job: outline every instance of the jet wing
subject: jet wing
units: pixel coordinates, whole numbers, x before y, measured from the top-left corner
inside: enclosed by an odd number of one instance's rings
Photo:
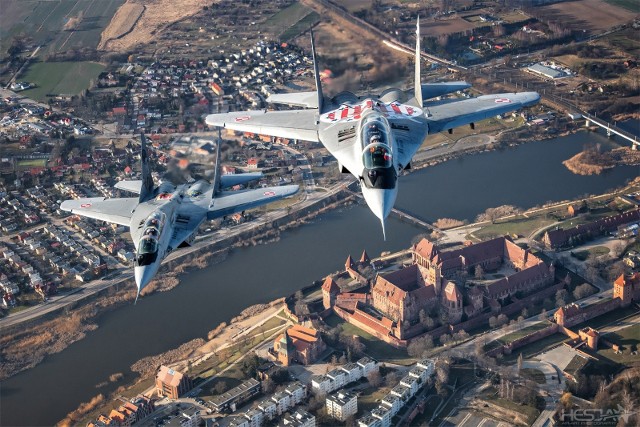
[[[540,100],[540,95],[536,92],[525,92],[521,93],[509,93],[485,95],[470,99],[458,100],[436,104],[425,105],[425,108],[428,113],[426,119],[429,126],[429,133],[432,134],[482,120],[497,115],[513,111],[536,104]]]
[[[115,188],[137,194],[140,194],[142,185],[142,180],[124,180],[116,183],[113,188]]]
[[[222,114],[214,114],[206,116],[206,123],[210,126],[223,127],[228,129],[286,138],[318,142],[317,121],[318,112],[315,110],[291,110],[289,111],[255,111],[237,112]]]
[[[472,86],[468,83],[463,81],[458,81],[454,82],[450,82],[430,83],[422,84],[421,87],[422,96],[423,100],[428,100],[436,97],[455,92],[463,90]]]
[[[310,92],[301,92],[293,93],[275,94],[268,97],[266,101],[269,103],[277,104],[281,104],[301,107],[318,109],[318,95],[316,91]]]
[[[130,222],[133,212],[139,204],[138,198],[114,198],[108,199],[99,197],[97,198],[84,198],[73,200],[67,200],[62,203],[60,207],[61,210],[70,212],[77,215],[118,224],[126,226],[130,226]]]
[[[229,215],[266,204],[285,197],[295,194],[299,188],[296,184],[287,186],[271,187],[242,191],[221,192],[216,195],[209,206],[208,217],[209,220]]]

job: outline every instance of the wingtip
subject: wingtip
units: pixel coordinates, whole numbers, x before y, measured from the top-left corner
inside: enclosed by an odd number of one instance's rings
[[[138,288],[135,300],[134,301],[134,306],[136,305],[140,295],[141,289]]]
[[[383,235],[383,240],[386,241],[386,235],[385,220],[383,219],[381,219],[381,223]]]

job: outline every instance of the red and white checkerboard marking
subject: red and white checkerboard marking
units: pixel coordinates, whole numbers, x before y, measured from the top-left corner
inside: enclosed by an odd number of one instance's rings
[[[92,206],[92,204],[90,203],[84,203],[79,206],[82,208],[88,208]]]
[[[238,122],[246,121],[250,119],[250,117],[248,116],[242,116],[235,118],[235,121]]]
[[[511,100],[508,98],[497,98],[493,101],[496,103],[511,103]]]
[[[395,102],[386,104],[381,102],[374,103],[370,98],[361,103],[354,105],[343,104],[337,109],[322,116],[322,121],[326,122],[351,121],[361,119],[363,114],[368,110],[375,109],[381,113],[386,117],[393,117],[404,116],[413,117],[422,114],[421,109]]]

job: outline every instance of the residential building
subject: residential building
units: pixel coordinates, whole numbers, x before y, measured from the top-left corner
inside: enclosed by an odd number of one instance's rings
[[[284,391],[280,392],[274,394],[271,398],[276,404],[277,408],[276,411],[278,415],[282,415],[284,413],[292,406],[291,401],[291,396]]]
[[[316,420],[315,416],[301,409],[298,409],[292,414],[285,416],[278,425],[279,427],[283,426],[292,427],[316,427]]]
[[[243,415],[249,422],[249,427],[261,427],[265,420],[265,416],[264,412],[258,409],[251,409]]]
[[[333,381],[333,390],[338,389],[342,387],[349,382],[347,380],[348,376],[341,368],[337,368],[330,371],[325,375]]]
[[[372,416],[379,419],[381,422],[381,427],[390,427],[391,423],[391,419],[392,417],[390,411],[387,407],[383,406],[378,406],[371,411]]]
[[[242,404],[260,392],[261,387],[260,382],[252,378],[245,381],[241,384],[222,394],[214,397],[211,401],[214,410],[220,412],[228,410],[232,412],[236,410],[237,406]]]
[[[311,387],[314,393],[319,394],[326,394],[334,390],[333,381],[332,379],[325,375],[315,375],[311,377]]]
[[[375,417],[369,412],[362,417],[356,420],[358,427],[382,427],[382,423],[380,419]]]
[[[357,402],[357,395],[353,393],[339,391],[330,395],[326,399],[326,410],[328,415],[340,421],[345,421],[350,417],[355,415],[358,411]]]
[[[274,401],[269,398],[262,401],[258,403],[257,408],[263,412],[266,419],[273,420],[277,415],[277,405]]]
[[[368,357],[363,357],[356,362],[361,369],[362,373],[362,377],[367,377],[373,370],[377,371],[378,367],[377,362],[374,360]]]
[[[191,379],[187,375],[172,369],[166,366],[161,366],[156,376],[156,388],[158,395],[173,399],[177,399],[189,391],[192,387]]]
[[[362,371],[360,367],[357,363],[348,363],[340,368],[347,374],[346,383],[353,382],[359,380],[362,376]]]
[[[306,399],[307,393],[307,386],[299,382],[295,382],[290,384],[286,387],[284,391],[290,396],[290,405],[293,406],[299,404]]]

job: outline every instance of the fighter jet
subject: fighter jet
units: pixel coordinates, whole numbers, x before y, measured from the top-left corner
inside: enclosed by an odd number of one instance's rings
[[[141,151],[141,180],[119,181],[114,187],[140,195],[133,198],[84,198],[64,201],[60,208],[71,213],[129,227],[132,240],[136,249],[134,264],[134,272],[137,289],[136,303],[142,290],[156,274],[164,258],[175,249],[192,245],[199,227],[205,219],[210,220],[245,211],[291,195],[298,191],[298,186],[294,185],[235,191],[223,191],[225,189],[259,179],[263,174],[255,173],[220,175],[220,150],[218,146],[213,183],[202,180],[176,186],[166,180],[155,187],[148,162],[146,139],[142,134]]]
[[[466,89],[471,86],[464,81],[422,84],[420,78],[420,25],[418,19],[416,34],[414,89],[412,94],[396,88],[389,89],[376,96],[370,95],[358,96],[350,92],[342,92],[330,98],[324,96],[320,80],[313,36],[311,31],[311,45],[316,91],[272,95],[266,100],[270,103],[301,107],[306,109],[279,111],[250,111],[208,115],[205,122],[210,126],[221,127],[279,137],[321,142],[338,161],[339,170],[343,173],[350,173],[360,181],[363,197],[371,210],[380,220],[385,238],[385,220],[394,206],[398,190],[397,178],[404,169],[408,169],[412,158],[428,135],[468,124],[474,127],[474,122],[536,104],[540,98],[537,92],[507,93],[481,96],[471,99],[433,100],[438,97]]]

